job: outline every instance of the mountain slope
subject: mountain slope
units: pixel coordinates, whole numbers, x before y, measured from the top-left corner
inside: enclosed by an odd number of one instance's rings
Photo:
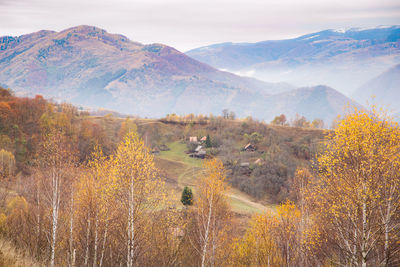
[[[284,40],[266,41],[255,43],[225,43],[203,47],[189,51],[185,54],[218,68],[250,75],[257,78],[272,81],[284,81],[303,86],[313,84],[326,84],[349,94],[366,81],[369,77],[377,75],[392,65],[400,62],[400,26],[390,26],[371,29],[327,30],[302,36],[297,38]]]
[[[341,111],[341,107],[351,101],[332,89],[323,86],[292,91],[295,87],[284,83],[277,84],[264,82],[251,78],[241,77],[228,72],[221,71],[199,62],[172,48],[161,44],[145,45],[131,41],[122,35],[110,34],[99,28],[88,26],[78,26],[61,32],[43,31],[17,37],[0,37],[0,85],[10,87],[19,94],[26,95],[42,94],[45,96],[91,107],[100,107],[128,114],[151,117],[161,117],[169,113],[186,114],[191,113],[218,114],[227,107],[241,117],[251,116],[269,121],[275,116],[284,113],[291,117],[298,113],[312,120],[316,117],[324,119],[327,123]]]
[[[197,61],[170,47],[161,44],[143,45],[129,40],[122,35],[110,34],[99,28],[88,26],[78,26],[61,32],[43,31],[18,37],[0,37],[0,83],[7,86],[20,93],[30,94],[37,93],[85,105],[113,109],[121,112],[146,116],[161,116],[171,112],[219,112],[224,108],[235,108],[241,115],[248,107],[241,107],[241,98],[259,99],[271,94],[293,89],[289,84],[273,84],[242,77],[229,73],[220,71]]]
[[[271,96],[267,98],[263,109],[267,122],[273,119],[272,115],[285,113],[289,118],[294,118],[297,113],[304,116],[310,120],[317,118],[321,118],[326,122],[326,126],[330,126],[330,123],[334,120],[337,115],[346,113],[346,107],[351,106],[362,107],[345,96],[332,88],[322,85],[317,86],[300,88],[291,91]]]
[[[400,112],[400,63],[374,78],[369,81],[356,90],[353,97],[363,104],[368,102],[383,105],[395,112]]]

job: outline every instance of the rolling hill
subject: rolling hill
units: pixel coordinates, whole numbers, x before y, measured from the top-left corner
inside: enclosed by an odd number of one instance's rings
[[[202,47],[188,51],[186,54],[200,61],[220,69],[231,71],[264,80],[273,81],[285,81],[300,86],[308,86],[312,84],[326,84],[348,95],[370,78],[375,76],[392,66],[400,62],[400,26],[382,26],[377,28],[367,29],[331,30],[326,30],[298,37],[293,39],[264,41],[256,43],[225,43]]]
[[[356,90],[353,97],[363,104],[368,102],[377,104],[382,105],[386,108],[394,112],[400,112],[400,102],[399,104],[400,96],[400,63],[374,78],[369,81]]]
[[[273,118],[273,114],[285,114],[290,118],[294,118],[297,113],[311,120],[316,118],[320,118],[326,121],[328,128],[337,115],[346,113],[346,108],[350,106],[361,107],[360,105],[334,89],[327,86],[320,85],[318,86],[300,88],[268,97],[265,102],[263,109],[259,111],[264,113],[267,121],[271,121]]]
[[[122,35],[108,33],[104,30],[91,26],[79,26],[59,32],[42,31],[17,37],[0,37],[0,86],[12,88],[19,95],[32,95],[39,94],[59,100],[94,108],[104,108],[122,113],[138,115],[144,117],[162,117],[169,113],[186,114],[192,113],[199,114],[219,113],[226,108],[231,110],[241,117],[252,116],[258,119],[270,120],[281,113],[291,116],[297,113],[304,115],[309,119],[323,118],[328,124],[350,100],[338,93],[333,89],[321,86],[292,91],[296,88],[286,83],[269,83],[219,70],[193,59],[171,47],[161,44],[144,45],[130,40]]]

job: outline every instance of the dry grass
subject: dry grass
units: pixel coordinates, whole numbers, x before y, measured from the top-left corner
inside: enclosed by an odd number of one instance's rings
[[[12,244],[12,243],[2,238],[0,238],[0,267],[36,267],[46,266],[43,264],[41,264],[31,258],[31,256],[26,252],[22,250],[18,249],[15,248]]]

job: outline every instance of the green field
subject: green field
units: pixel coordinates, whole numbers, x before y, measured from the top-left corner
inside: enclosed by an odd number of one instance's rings
[[[189,157],[185,152],[188,149],[184,143],[177,141],[177,142],[168,143],[169,151],[163,151],[158,155],[156,157],[156,162],[159,168],[163,170],[168,178],[167,182],[171,188],[174,188],[175,194],[179,194],[185,186],[193,187],[195,193],[196,180],[202,172],[203,168],[202,169],[203,160]],[[247,214],[260,213],[265,211],[269,208],[253,200],[247,195],[235,189],[230,189],[227,194],[230,200],[230,203],[233,211],[240,214]]]

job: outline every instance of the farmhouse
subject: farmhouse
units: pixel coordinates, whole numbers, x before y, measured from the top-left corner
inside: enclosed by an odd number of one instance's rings
[[[244,148],[243,150],[246,151],[255,151],[256,149],[256,147],[250,143],[248,143]]]
[[[189,142],[192,143],[198,143],[198,140],[196,136],[192,136],[190,137],[189,138]]]
[[[204,159],[206,156],[206,151],[203,147],[199,145],[195,150],[196,151],[188,156],[193,157]]]

